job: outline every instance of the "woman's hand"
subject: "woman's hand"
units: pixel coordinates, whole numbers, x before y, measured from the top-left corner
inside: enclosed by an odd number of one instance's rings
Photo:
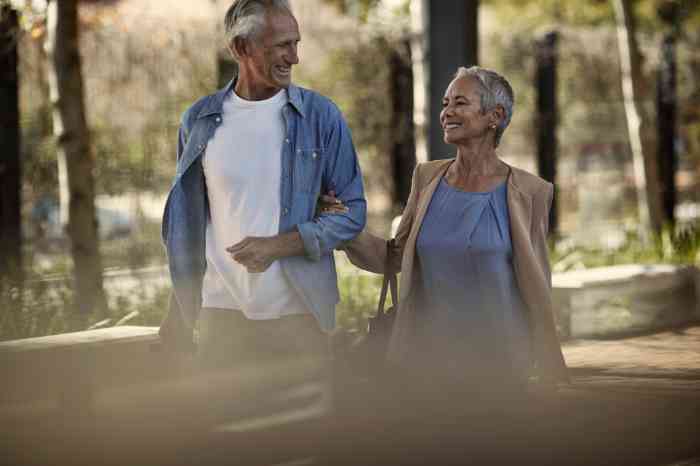
[[[335,192],[332,190],[327,193],[328,194],[323,194],[318,198],[316,210],[316,217],[320,216],[324,214],[333,214],[344,213],[350,210],[343,204],[341,200],[335,197]]]

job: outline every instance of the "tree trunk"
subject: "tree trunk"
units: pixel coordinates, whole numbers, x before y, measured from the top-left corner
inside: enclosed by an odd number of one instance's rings
[[[17,12],[6,5],[0,5],[0,139],[3,148],[0,154],[0,279],[6,278],[17,279],[21,278],[21,220],[20,216],[21,194],[19,103],[18,60],[17,50],[19,26]]]
[[[78,321],[83,321],[94,311],[104,311],[106,306],[102,280],[102,266],[98,243],[93,167],[94,161],[90,149],[89,134],[86,122],[78,36],[78,17],[77,0],[54,0],[49,3],[47,13],[47,47],[49,58],[49,81],[52,106],[54,134],[56,138],[60,182],[66,182],[69,200],[67,226],[74,266],[75,298],[78,314]]]
[[[642,72],[642,58],[636,38],[634,17],[630,0],[613,0],[617,26],[617,33],[621,72],[621,80],[630,145],[633,158],[640,224],[640,236],[643,242],[648,242],[652,234],[660,234],[663,224],[656,147],[650,113],[645,109],[644,100],[649,95],[649,85]]]

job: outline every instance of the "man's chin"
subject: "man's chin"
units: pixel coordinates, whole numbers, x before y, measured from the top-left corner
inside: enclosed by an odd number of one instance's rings
[[[275,79],[275,83],[278,87],[283,88],[288,88],[291,83],[291,73],[290,75],[281,77],[282,76],[276,76]]]

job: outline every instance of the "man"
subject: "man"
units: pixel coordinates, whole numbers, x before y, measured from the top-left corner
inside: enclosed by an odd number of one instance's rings
[[[177,173],[165,207],[162,229],[174,291],[170,310],[159,332],[165,345],[184,350],[192,349],[193,328],[199,318],[199,356],[204,366],[219,366],[285,356],[318,356],[328,349],[324,333],[334,328],[338,293],[332,251],[340,242],[352,239],[365,227],[366,207],[360,170],[348,127],[338,109],[328,98],[291,84],[292,67],[298,63],[297,46],[301,38],[296,20],[286,0],[235,0],[225,16],[227,45],[239,68],[239,75],[225,88],[198,101],[183,114],[179,135]],[[343,203],[338,208],[316,213],[316,204],[321,193],[332,193]]]

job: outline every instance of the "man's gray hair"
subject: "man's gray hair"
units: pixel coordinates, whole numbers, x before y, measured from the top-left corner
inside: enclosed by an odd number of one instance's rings
[[[268,10],[275,9],[286,11],[292,14],[291,6],[288,0],[235,0],[229,8],[225,16],[225,25],[226,43],[234,53],[234,40],[239,37],[247,40],[252,38],[259,34],[265,25],[265,16]]]
[[[514,93],[510,84],[503,76],[494,71],[476,66],[473,66],[469,68],[459,67],[454,77],[456,79],[466,77],[475,77],[481,88],[481,109],[482,113],[486,113],[500,105],[504,110],[506,116],[496,129],[495,138],[495,143],[497,147],[505,130],[508,126],[512,118],[514,101]]]

